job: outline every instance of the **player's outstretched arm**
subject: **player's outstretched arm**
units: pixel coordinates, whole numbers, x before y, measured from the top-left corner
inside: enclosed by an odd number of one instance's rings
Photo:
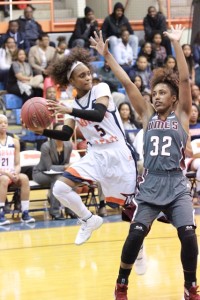
[[[168,37],[171,41],[175,51],[176,56],[179,75],[179,98],[178,105],[177,109],[180,116],[182,112],[185,112],[187,116],[190,116],[191,107],[192,101],[191,96],[191,92],[189,76],[189,72],[188,68],[183,51],[180,44],[180,40],[184,29],[181,25],[176,25],[175,27],[171,26],[171,31],[169,32],[164,32],[163,34]]]
[[[125,88],[131,102],[133,106],[137,112],[142,118],[143,120],[148,116],[152,114],[153,109],[151,105],[144,100],[141,94],[138,89],[133,82],[132,82],[127,74],[116,61],[108,49],[108,44],[109,40],[103,41],[102,33],[100,30],[99,37],[95,31],[94,35],[95,33],[95,38],[90,37],[91,46],[89,47],[96,49],[100,55],[104,56],[105,60],[107,61],[113,72],[118,79],[124,87]]]

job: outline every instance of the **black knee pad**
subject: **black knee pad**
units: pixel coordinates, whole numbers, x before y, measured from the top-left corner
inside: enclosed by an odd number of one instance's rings
[[[197,256],[198,254],[198,246],[197,239],[195,231],[195,227],[192,225],[188,225],[186,226],[185,226],[178,228],[178,235],[181,242],[182,248],[182,255],[188,258]]]
[[[143,243],[143,241],[148,232],[148,230],[146,226],[140,223],[134,223],[130,225],[130,228],[128,236],[126,240],[123,248],[122,253],[121,259],[123,263],[129,264],[133,264],[136,259],[141,246]]]

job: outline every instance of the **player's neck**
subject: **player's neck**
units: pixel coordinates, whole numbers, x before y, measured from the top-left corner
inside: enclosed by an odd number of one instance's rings
[[[164,113],[157,113],[159,119],[163,121],[165,121],[168,117],[170,115],[175,111],[168,111]]]
[[[7,134],[3,133],[0,133],[0,142],[1,144],[5,144],[5,142],[7,138]]]

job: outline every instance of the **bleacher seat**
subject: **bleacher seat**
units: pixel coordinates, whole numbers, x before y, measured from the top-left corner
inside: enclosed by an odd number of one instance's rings
[[[16,120],[16,124],[19,125],[21,124],[21,108],[17,108],[19,109],[14,109],[15,118]]]
[[[4,86],[3,82],[0,82],[0,90],[5,90],[5,86]]]
[[[123,88],[118,88],[118,92],[124,94],[125,96],[126,93],[125,88],[121,87]]]
[[[23,103],[22,98],[19,97],[13,94],[5,94],[4,96],[3,94],[3,99],[7,110],[8,109],[16,109],[21,108]]]
[[[104,61],[94,61],[91,63],[94,69],[99,69],[103,67],[104,65]]]

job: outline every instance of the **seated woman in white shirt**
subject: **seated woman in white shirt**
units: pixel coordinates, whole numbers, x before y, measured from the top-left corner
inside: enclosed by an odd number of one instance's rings
[[[134,62],[133,57],[133,52],[132,48],[129,43],[129,40],[130,34],[128,30],[124,29],[121,33],[121,40],[116,46],[113,50],[113,55],[118,63],[126,72],[128,74],[130,70],[131,66],[133,66]]]

